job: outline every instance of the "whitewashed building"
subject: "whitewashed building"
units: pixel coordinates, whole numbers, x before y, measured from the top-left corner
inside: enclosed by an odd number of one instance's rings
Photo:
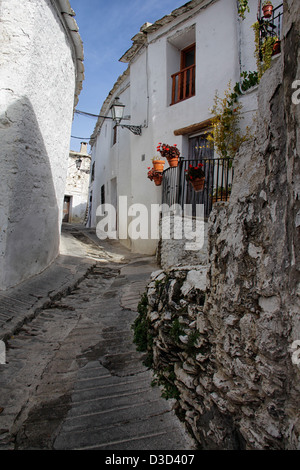
[[[59,252],[60,234],[69,152],[70,137],[74,111],[82,85],[84,71],[83,62],[83,46],[74,17],[75,13],[71,8],[69,0],[2,0],[0,8],[0,136],[1,140],[0,159],[1,178],[0,183],[0,289],[7,289],[42,271],[55,259]]]
[[[63,218],[63,222],[78,223],[83,224],[87,214],[87,207],[89,188],[91,157],[87,151],[87,143],[81,141],[80,152],[71,150],[69,155],[68,170],[64,197]]]
[[[132,39],[132,47],[120,58],[121,62],[128,63],[128,68],[118,79],[101,108],[100,116],[108,116],[99,118],[91,139],[93,172],[90,189],[90,226],[97,226],[97,209],[100,204],[111,203],[117,208],[115,227],[122,243],[135,252],[154,254],[157,248],[157,240],[150,236],[150,209],[152,204],[161,204],[163,187],[156,186],[147,177],[147,168],[152,166],[151,160],[156,154],[157,143],[177,144],[183,159],[194,159],[196,149],[200,148],[206,132],[210,129],[211,110],[217,90],[221,97],[230,80],[234,84],[239,81],[242,71],[256,71],[254,32],[251,26],[257,19],[258,0],[249,0],[250,11],[242,21],[238,14],[238,2],[234,0],[193,0],[152,24],[146,22]],[[133,239],[127,231],[135,213],[130,213],[124,218],[126,210],[123,197],[127,198],[128,207],[134,204],[143,204],[149,208],[149,237]],[[250,124],[257,108],[255,88],[241,98],[243,106],[243,126]],[[125,117],[119,127],[110,118],[110,109],[116,97],[125,105]],[[123,128],[121,124],[141,126],[141,135],[136,135],[127,128]]]

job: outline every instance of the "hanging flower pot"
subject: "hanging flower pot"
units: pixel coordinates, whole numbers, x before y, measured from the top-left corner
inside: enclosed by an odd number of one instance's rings
[[[191,180],[191,185],[192,183],[193,188],[196,192],[203,191],[205,182],[205,177],[201,177],[203,178],[196,178],[193,180]]]
[[[151,181],[154,181],[156,186],[160,186],[162,182],[163,177],[163,173],[162,172],[158,172],[154,170],[154,168],[150,169],[152,168],[148,167],[148,171],[149,169],[147,176]]]
[[[191,183],[193,187],[196,192],[201,191],[203,191],[204,187],[205,179],[205,174],[202,168],[205,166],[201,163],[197,164],[199,165],[194,166],[190,164],[188,169],[186,170],[185,171],[185,176],[187,181]]]
[[[160,186],[162,183],[163,178],[163,174],[161,173],[156,173],[155,175],[154,173],[153,179],[154,181],[156,186]]]
[[[154,171],[161,172],[163,172],[164,168],[165,162],[164,160],[154,159],[153,160],[153,167]]]
[[[157,147],[157,151],[161,154],[162,157],[167,159],[170,167],[177,167],[180,154],[180,152],[178,148],[177,147],[177,143],[172,146],[163,143],[159,143]]]
[[[273,4],[272,6],[271,2],[265,2],[265,3],[262,8],[264,18],[268,18],[272,17],[273,11]]]
[[[174,156],[176,157],[167,157],[168,163],[170,167],[176,167],[178,166],[179,156]]]

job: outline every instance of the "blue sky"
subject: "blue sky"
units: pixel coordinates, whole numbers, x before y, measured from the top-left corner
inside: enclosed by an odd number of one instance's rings
[[[186,3],[184,0],[70,0],[70,4],[76,14],[75,18],[79,27],[79,32],[83,42],[84,54],[85,78],[77,107],[77,109],[94,114],[99,114],[102,104],[119,76],[127,69],[127,64],[119,62],[120,57],[132,46],[131,38],[139,31],[141,26],[147,22],[152,23]],[[93,131],[96,123],[96,119],[75,114],[72,129],[72,136],[89,138]],[[70,148],[76,151],[80,149],[80,139],[71,138]]]

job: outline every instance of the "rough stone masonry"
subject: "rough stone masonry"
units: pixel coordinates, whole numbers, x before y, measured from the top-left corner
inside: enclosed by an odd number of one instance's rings
[[[300,418],[299,414],[300,366],[292,360],[292,346],[300,337],[299,299],[300,295],[299,259],[300,255],[300,177],[299,142],[300,106],[292,103],[293,83],[300,76],[299,63],[300,6],[298,0],[288,0],[284,6],[284,40],[283,51],[263,77],[259,86],[259,109],[255,140],[243,146],[235,160],[235,177],[230,202],[216,204],[209,221],[207,278],[204,267],[176,267],[154,274],[148,289],[148,321],[152,339],[149,348],[153,356],[152,366],[159,378],[176,399],[176,407],[203,449],[300,449]]]

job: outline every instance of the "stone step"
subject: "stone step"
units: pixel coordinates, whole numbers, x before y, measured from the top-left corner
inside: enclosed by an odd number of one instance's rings
[[[132,403],[122,406],[118,404],[114,407],[108,407],[101,411],[88,413],[75,416],[68,415],[60,431],[60,436],[81,431],[91,434],[93,430],[109,426],[113,426],[115,431],[116,430],[127,422],[137,422],[141,423],[142,430],[147,428],[152,417],[165,413],[170,412],[170,407],[159,398],[146,402],[145,400],[140,403]],[[112,430],[109,434],[112,435]]]
[[[100,426],[92,429],[67,432],[59,437],[55,443],[54,448],[58,450],[61,449],[67,450],[72,449],[86,450],[91,449],[106,449],[112,446],[118,446],[118,449],[125,447],[132,446],[131,448],[135,448],[137,444],[143,447],[153,445],[153,440],[158,440],[162,450],[169,435],[174,436],[174,429],[170,418],[168,414],[162,414],[160,415],[148,417],[147,422],[139,419],[134,419],[104,426]]]
[[[131,381],[118,381],[117,383],[104,385],[82,389],[73,393],[72,398],[74,406],[79,402],[91,400],[103,397],[112,396],[119,394],[125,393],[134,390],[140,391],[146,387],[149,387],[149,379],[142,378],[141,380],[136,379]]]

